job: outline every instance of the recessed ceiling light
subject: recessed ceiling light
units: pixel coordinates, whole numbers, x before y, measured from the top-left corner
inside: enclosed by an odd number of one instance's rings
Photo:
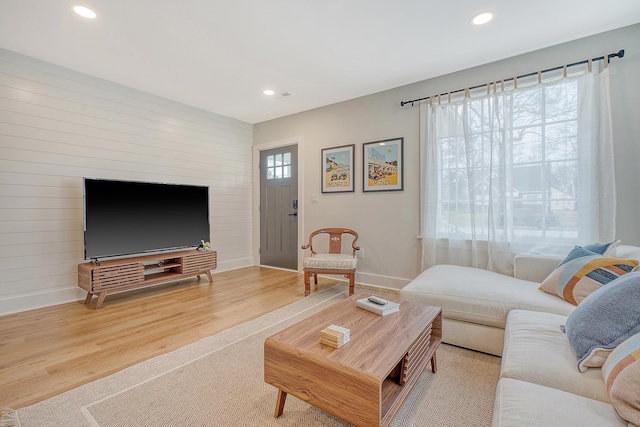
[[[75,13],[81,16],[89,19],[93,19],[97,17],[96,13],[92,10],[86,7],[82,6],[74,6],[73,9]]]
[[[472,18],[471,22],[476,25],[482,25],[487,23],[493,19],[493,13],[489,12],[484,12],[476,15]]]
[[[273,90],[267,89],[268,90],[264,90],[263,93],[265,95],[274,95],[275,92]]]

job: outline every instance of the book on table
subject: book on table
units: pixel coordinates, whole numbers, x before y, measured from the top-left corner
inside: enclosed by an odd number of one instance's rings
[[[400,311],[400,305],[395,302],[382,299],[383,298],[376,297],[377,300],[384,302],[384,305],[380,305],[372,302],[367,298],[364,298],[356,300],[356,306],[382,316],[384,316]]]
[[[331,325],[324,329],[320,333],[320,342],[323,344],[338,348],[348,342],[350,338],[350,330],[346,328],[336,325]]]

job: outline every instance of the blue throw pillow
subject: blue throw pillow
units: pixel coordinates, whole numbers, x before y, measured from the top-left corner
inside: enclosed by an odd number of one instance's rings
[[[595,243],[587,245],[581,246],[585,249],[592,252],[607,256],[615,256],[617,246],[622,242],[620,240],[616,240],[609,243]]]
[[[588,367],[599,367],[603,365],[609,353],[618,345],[633,335],[640,332],[640,272],[633,272],[618,278],[587,296],[576,308],[567,319],[564,329],[578,361],[578,369],[584,373]]]

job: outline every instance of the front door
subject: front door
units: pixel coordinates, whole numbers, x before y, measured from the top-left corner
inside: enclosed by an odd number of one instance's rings
[[[298,250],[298,219],[297,145],[293,145],[266,150],[260,152],[260,264],[288,269],[297,270]]]

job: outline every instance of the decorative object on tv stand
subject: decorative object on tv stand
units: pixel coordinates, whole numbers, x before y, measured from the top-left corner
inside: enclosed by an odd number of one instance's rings
[[[404,137],[398,138],[376,141],[363,144],[363,192],[388,191],[402,191],[404,182],[403,177],[403,145]]]
[[[355,144],[322,149],[322,193],[351,192],[355,192],[354,179],[354,162]]]

